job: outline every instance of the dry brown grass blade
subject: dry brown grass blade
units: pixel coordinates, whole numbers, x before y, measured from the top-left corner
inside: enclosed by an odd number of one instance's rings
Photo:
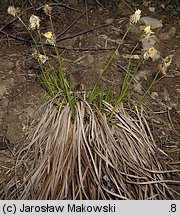
[[[168,184],[177,182],[165,178],[168,170],[164,170],[162,165],[156,157],[157,148],[147,122],[144,116],[144,111],[136,109],[134,117],[129,116],[121,106],[114,115],[110,125],[105,114],[102,114],[96,106],[92,106],[83,100],[77,104],[75,118],[71,113],[70,107],[67,105],[60,111],[50,101],[45,104],[41,120],[30,137],[30,142],[20,151],[17,162],[16,173],[20,172],[23,168],[23,163],[28,167],[24,173],[23,178],[17,175],[16,181],[21,182],[21,184],[16,184],[16,188],[8,188],[7,195],[11,199],[15,198],[22,199],[166,199],[170,198],[174,199],[174,191],[169,188]],[[113,108],[110,104],[103,102],[107,112],[111,112]],[[169,173],[174,172],[170,169]]]

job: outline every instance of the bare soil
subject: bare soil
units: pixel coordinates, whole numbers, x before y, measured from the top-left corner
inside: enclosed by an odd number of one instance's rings
[[[173,55],[173,60],[171,65],[168,69],[166,76],[160,75],[158,80],[149,93],[142,102],[147,112],[148,120],[158,147],[162,149],[166,154],[158,155],[159,159],[170,165],[175,169],[180,169],[180,108],[179,104],[180,94],[180,49],[179,45],[180,33],[179,29],[180,20],[178,16],[175,16],[169,11],[170,5],[163,1],[149,1],[149,6],[141,4],[142,1],[103,1],[87,1],[87,12],[83,1],[61,1],[64,5],[56,4],[54,0],[49,3],[55,3],[53,7],[53,19],[57,35],[60,35],[58,44],[63,63],[63,67],[68,77],[70,77],[77,88],[91,88],[115,49],[125,30],[130,16],[136,8],[141,9],[143,16],[149,16],[162,20],[163,27],[154,31],[158,39],[157,48],[160,52],[162,57]],[[42,103],[45,93],[38,79],[38,75],[40,71],[36,62],[32,56],[33,45],[29,36],[17,19],[7,14],[7,9],[10,4],[9,0],[0,3],[0,98],[0,196],[15,165],[16,153],[23,144],[31,130],[38,120],[38,108]],[[130,53],[133,47],[140,39],[140,34],[135,30],[129,34],[114,61],[103,78],[104,86],[113,86],[115,96],[121,88],[128,61],[124,56]],[[137,84],[131,86],[126,98],[128,103],[132,103],[142,96],[143,92],[150,85],[157,70],[159,62],[150,62],[141,65]],[[18,1],[17,6],[23,9],[22,17],[27,22],[30,15],[35,14],[41,17],[41,29],[44,33],[49,30],[50,24],[47,16],[43,13],[41,1],[31,1],[32,5],[27,1]],[[140,55],[142,51],[141,45],[139,45],[136,51],[136,55]],[[55,55],[50,47],[48,51],[51,58],[55,58]],[[173,186],[176,191],[180,193],[180,187]],[[72,23],[82,14],[84,14],[76,23]],[[137,65],[138,61],[133,59],[133,67]],[[148,7],[155,7],[155,12],[150,11]],[[175,30],[174,34],[171,34],[172,26]],[[161,2],[166,7],[162,7]]]

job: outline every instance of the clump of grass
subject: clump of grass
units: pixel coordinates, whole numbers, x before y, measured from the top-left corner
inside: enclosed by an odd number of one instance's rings
[[[77,103],[76,110],[76,115],[73,121],[72,112],[68,103],[61,111],[54,106],[52,99],[44,105],[42,117],[40,121],[30,137],[30,143],[23,148],[19,155],[16,166],[18,168],[22,163],[27,165],[30,164],[29,169],[20,185],[9,193],[9,197],[14,198],[18,193],[18,199],[161,199],[174,198],[173,191],[168,187],[166,183],[172,183],[177,184],[178,182],[164,179],[164,173],[169,171],[164,171],[162,166],[155,156],[158,149],[154,141],[147,122],[144,116],[143,109],[134,111],[135,118],[130,117],[125,110],[123,106],[119,107],[112,119],[112,126],[109,125],[107,117],[95,106],[90,105],[87,101],[83,100]],[[104,105],[107,112],[111,113],[113,109],[112,105],[104,101]]]
[[[54,48],[58,59],[59,67],[58,73],[56,72],[47,55],[43,46],[41,34],[39,27],[40,18],[35,17],[31,18],[32,23],[30,27],[37,29],[39,37],[40,44],[37,43],[29,29],[14,10],[12,12],[23,24],[28,30],[32,36],[36,49],[34,55],[37,59],[41,69],[41,81],[50,98],[43,106],[42,116],[40,121],[35,128],[29,137],[29,141],[21,150],[18,154],[15,170],[15,187],[12,187],[6,191],[6,197],[13,199],[17,198],[20,199],[161,199],[174,198],[174,192],[170,189],[166,183],[180,183],[172,180],[165,180],[165,174],[172,171],[164,171],[163,167],[156,157],[157,146],[155,144],[142,108],[138,110],[137,105],[140,101],[132,108],[133,118],[125,111],[122,101],[143,59],[143,57],[134,72],[130,71],[131,57],[128,66],[128,72],[125,77],[120,94],[114,105],[113,104],[111,91],[104,91],[104,87],[99,85],[102,77],[113,60],[116,54],[123,42],[132,25],[139,21],[141,11],[137,10],[130,18],[130,23],[119,45],[103,70],[93,88],[90,92],[76,92],[66,79],[62,66],[61,59],[56,44],[54,29],[51,16],[51,8],[46,5],[45,12],[50,17],[51,27],[51,31],[44,33],[47,43],[50,43]],[[24,164],[26,169],[23,179],[17,179],[17,171],[18,173]],[[152,53],[148,53],[146,57],[153,57]],[[131,56],[137,47],[135,46],[131,53]],[[180,172],[176,170],[173,172]]]
[[[30,21],[30,25],[25,24],[21,17],[18,15],[20,11],[11,5],[8,9],[8,13],[12,15],[17,17],[29,33],[32,39],[35,46],[34,52],[32,54],[37,60],[41,71],[40,80],[47,93],[52,99],[56,105],[60,108],[60,104],[65,106],[68,102],[73,113],[78,99],[86,97],[86,100],[91,104],[96,104],[101,110],[103,100],[107,101],[114,106],[113,110],[110,116],[110,120],[118,107],[125,97],[130,86],[142,63],[150,58],[155,59],[158,51],[154,47],[150,47],[141,57],[138,64],[134,71],[131,70],[131,62],[133,53],[135,52],[139,44],[137,43],[133,48],[128,62],[128,66],[122,86],[121,90],[117,99],[113,98],[110,88],[106,91],[101,82],[104,75],[116,56],[132,26],[138,23],[140,19],[141,11],[137,10],[134,14],[130,16],[130,21],[126,31],[125,32],[116,49],[113,53],[111,57],[103,69],[100,75],[94,85],[91,91],[86,92],[86,94],[80,94],[75,91],[75,88],[72,83],[67,80],[65,73],[62,66],[61,57],[57,46],[54,28],[52,18],[52,7],[45,5],[44,7],[44,11],[49,18],[51,26],[51,30],[44,33],[40,32],[40,19],[38,16],[32,15],[29,20]],[[58,62],[58,69],[56,69],[47,54],[44,44],[43,39],[46,38],[46,43],[50,45],[54,48]],[[161,68],[157,73],[154,80],[144,94],[134,105],[138,105],[141,100],[146,96],[155,82],[157,77],[160,72],[164,71],[168,67],[171,62],[171,60],[163,66]],[[155,32],[151,31],[150,25],[144,28],[145,36],[148,37]],[[35,39],[33,35],[32,31],[36,31],[39,38]]]

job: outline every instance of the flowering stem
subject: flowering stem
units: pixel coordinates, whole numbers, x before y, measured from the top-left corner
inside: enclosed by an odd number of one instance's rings
[[[155,83],[158,76],[161,71],[160,69],[156,74],[153,80],[146,91],[143,95],[133,106],[130,111],[130,115],[132,112],[132,111],[135,107],[136,106],[144,99],[149,92],[152,87]]]
[[[49,15],[51,27],[52,29],[52,33],[55,35],[54,27],[52,19],[52,17],[53,16]]]
[[[59,76],[60,80],[60,83],[62,87],[65,91],[67,96],[68,101],[72,111],[74,110],[74,107],[73,107],[71,98],[69,90],[69,86],[65,78],[63,69],[62,68],[61,57],[60,59],[59,51],[56,45],[56,43],[54,46],[57,57],[58,58],[59,66],[60,78]]]
[[[46,52],[43,45],[42,41],[42,37],[39,29],[37,31],[39,36],[41,47],[44,54],[46,57]]]
[[[130,77],[131,75],[130,72],[130,68],[132,56],[138,45],[138,42],[134,47],[130,55],[130,57],[128,63],[127,72],[123,82],[123,84],[121,92],[122,93],[124,94],[125,90],[124,92],[124,88],[126,88],[128,83],[129,84],[132,82],[129,83],[129,78],[130,78],[130,81],[132,81],[132,79],[137,72],[140,65],[142,61],[139,62],[137,67],[136,68],[135,73],[134,71],[133,77]]]
[[[54,70],[52,66],[53,65],[51,65],[49,60],[47,60],[50,71],[52,71],[54,79],[50,76],[48,76],[48,72],[46,69],[46,73],[49,78],[53,81],[54,80],[56,88],[59,90],[60,90],[59,86],[57,82],[57,75]],[[37,29],[39,37],[42,50],[44,55],[46,56],[46,52],[43,45],[42,41],[42,37],[40,31],[38,30]]]
[[[130,65],[132,57],[132,55],[137,47],[138,46],[138,42],[134,47],[130,55],[130,59],[129,60],[127,72],[123,83],[122,89],[120,93],[119,97],[116,102],[114,107],[113,108],[111,113],[110,118],[111,119],[117,108],[125,96],[130,85],[135,75],[136,75],[139,68],[143,60],[143,59],[140,60],[133,74],[131,76],[130,70],[129,72],[130,68]]]
[[[21,18],[21,17],[17,15],[17,17],[19,20],[23,25],[26,29],[31,37],[35,45],[37,50],[38,50],[38,46],[36,41],[30,30],[29,30],[27,26]]]
[[[118,46],[114,52],[110,59],[102,71],[100,75],[95,83],[95,84],[92,91],[91,92],[90,96],[89,97],[89,101],[91,104],[94,98],[95,93],[97,89],[97,87],[99,83],[99,82],[104,74],[105,74],[106,70],[109,66],[114,58],[116,54],[120,48],[123,42],[131,27],[131,25],[129,25],[126,31],[118,45]]]

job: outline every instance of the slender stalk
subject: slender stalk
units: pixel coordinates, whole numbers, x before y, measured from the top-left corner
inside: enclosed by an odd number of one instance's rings
[[[57,82],[57,75],[52,66],[50,63],[49,59],[48,62],[47,60],[50,71],[52,71],[54,79],[55,85],[58,90],[60,90],[59,86]],[[41,34],[39,30],[37,30],[39,37],[42,50],[44,55],[47,56],[46,54],[46,50],[45,50],[42,42],[42,38]],[[48,73],[47,70],[46,72]],[[52,81],[52,78],[51,79]]]
[[[42,50],[44,54],[45,56],[46,54],[46,52],[43,45],[42,41],[42,37],[39,29],[37,30],[40,42]]]
[[[66,93],[67,99],[69,103],[71,110],[74,111],[74,107],[73,106],[69,89],[70,88],[67,81],[66,80],[64,75],[64,71],[63,71],[61,59],[58,48],[56,45],[56,44],[55,42],[54,47],[58,60],[59,66],[59,71],[60,75],[59,73],[60,84],[65,91]],[[51,15],[49,16],[52,30],[53,35],[55,35],[54,27],[52,19],[52,16]]]
[[[21,18],[22,17],[18,16],[17,17],[19,20],[23,25],[26,29],[31,37],[35,45],[37,50],[39,50],[38,47],[37,43],[34,37],[31,32],[27,26]]]
[[[54,25],[53,24],[52,17],[53,16],[49,15],[51,27],[52,29],[52,33],[55,34]]]
[[[133,106],[130,111],[130,115],[131,114],[133,110],[145,97],[149,92],[154,84],[155,84],[156,80],[158,76],[161,71],[160,69],[156,74],[153,80],[146,91],[143,95],[141,98],[140,96],[140,98]]]
[[[116,54],[120,48],[123,42],[131,27],[131,25],[129,25],[126,31],[118,45],[118,46],[114,52],[110,59],[102,71],[100,75],[95,83],[95,84],[92,91],[91,92],[90,96],[89,97],[89,101],[91,104],[94,98],[95,93],[97,89],[97,87],[102,77],[105,73],[107,69],[113,60]]]
[[[127,72],[124,80],[123,83],[122,89],[118,98],[116,102],[114,107],[113,108],[111,113],[110,118],[111,119],[117,108],[125,96],[130,85],[135,75],[136,75],[139,68],[141,64],[143,59],[140,60],[137,66],[135,71],[131,77],[131,75],[130,68],[132,56],[138,45],[138,42],[134,47],[130,55],[130,59],[129,59]]]
[[[134,47],[131,53],[130,52],[130,57],[128,63],[128,68],[127,69],[128,73],[126,73],[123,83],[122,90],[121,92],[124,93],[124,88],[128,86],[127,85],[129,82],[129,77],[131,81],[132,79],[132,77],[130,77],[131,72],[130,71],[131,62],[132,56],[137,47],[139,43],[137,43]],[[135,70],[134,74],[138,71],[136,70]],[[138,63],[138,65],[137,68],[139,65]]]

